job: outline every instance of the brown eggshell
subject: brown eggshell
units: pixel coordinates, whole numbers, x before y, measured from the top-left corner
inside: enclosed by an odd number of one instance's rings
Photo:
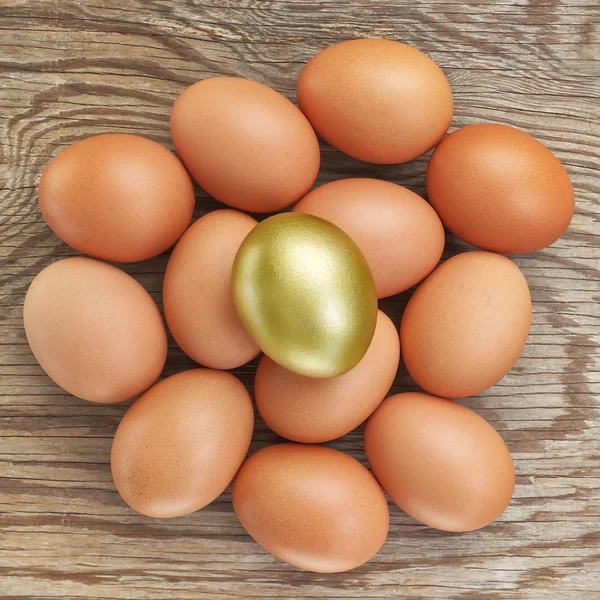
[[[265,355],[260,361],[255,380],[255,395],[257,407],[265,423],[279,435],[297,442],[316,443],[328,441],[344,435],[362,423],[382,401],[393,382],[398,368],[400,353],[399,340],[395,325],[383,312],[378,311],[375,333],[369,349],[359,364],[346,374],[331,379],[314,379],[295,374],[282,368]]]
[[[252,403],[246,390],[239,380],[229,373],[204,369],[195,369],[176,374],[155,385],[133,404],[118,426],[111,449],[111,470],[117,490],[128,505],[139,513],[156,518],[170,518],[188,514],[206,506],[221,494],[233,479],[247,452],[251,440],[254,418]]]
[[[492,386],[508,373],[515,364],[525,345],[531,322],[531,300],[527,282],[518,267],[506,257],[488,252],[468,252],[452,257],[434,271],[417,289],[408,303],[401,322],[400,336],[404,362],[408,371],[419,386],[436,395],[454,398],[474,395]]]
[[[304,116],[294,104],[273,89],[254,81],[231,77],[215,77],[198,82],[183,91],[175,103],[171,115],[171,134],[178,153],[194,178],[208,193],[229,206],[251,212],[272,212],[291,205],[310,189],[317,175],[320,159],[318,142],[315,133]]]
[[[168,150],[157,143],[139,136],[122,134],[107,134],[90,137],[74,144],[55,157],[44,170],[39,187],[40,208],[45,220],[58,237],[74,248],[88,255],[110,261],[123,262],[139,261],[158,255],[173,245],[189,225],[194,206],[194,191],[191,179],[180,161]]]
[[[574,212],[574,191],[567,172],[550,150],[527,133],[505,125],[495,124],[476,124],[459,129],[443,140],[433,153],[427,169],[426,184],[429,200],[448,229],[462,239],[475,246],[502,253],[527,253],[542,249],[556,241],[568,227]]]
[[[407,189],[392,183],[373,179],[357,178],[334,181],[314,189],[294,207],[293,211],[313,214],[334,223],[348,234],[358,246],[366,258],[375,280],[378,298],[394,295],[411,287],[428,275],[439,261],[444,247],[445,237],[441,221],[429,204],[416,194]]]
[[[131,277],[114,266],[90,258],[76,257],[55,262],[40,272],[30,285],[25,298],[23,313],[25,331],[33,354],[50,378],[69,393],[91,402],[112,403],[127,400],[145,391],[158,377],[165,362],[167,350],[166,332],[157,306],[143,287]]]
[[[509,450],[501,437],[489,423],[473,411],[455,402],[423,393],[404,393],[387,398],[370,418],[365,429],[365,450],[370,466],[378,480],[395,503],[410,516],[427,525],[441,530],[458,532],[475,530],[488,525],[502,514],[510,502],[515,482],[514,466]]]
[[[233,303],[231,279],[233,261],[241,242],[257,223],[252,217],[234,210],[219,210],[207,214],[199,219],[187,230],[174,249],[167,266],[163,287],[163,299],[166,320],[173,337],[186,354],[201,364],[217,369],[231,369],[243,365],[259,353],[259,349],[245,331]]]
[[[296,567],[310,571],[325,573],[348,571],[371,559],[379,550],[385,541],[389,526],[389,514],[387,502],[379,485],[367,469],[352,457],[330,448],[297,444],[277,444],[258,451],[244,463],[234,481],[232,491],[235,512],[248,533],[264,548],[280,559]]]
[[[364,161],[383,164],[402,163],[416,158],[433,148],[445,134],[452,120],[453,102],[450,86],[441,69],[427,56],[418,50],[396,41],[377,39],[359,39],[336,44],[320,52],[308,62],[300,74],[297,87],[297,96],[300,107],[319,135],[333,146],[351,156]]]

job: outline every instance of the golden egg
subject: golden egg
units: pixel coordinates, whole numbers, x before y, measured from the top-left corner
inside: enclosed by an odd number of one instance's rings
[[[317,378],[335,377],[352,369],[364,357],[373,337],[377,316],[377,301],[374,281],[364,256],[349,236],[336,226],[321,218],[302,213],[285,213],[268,218],[253,229],[244,240],[235,258],[233,269],[233,293],[235,306],[247,331],[266,355],[286,369],[305,376]]]

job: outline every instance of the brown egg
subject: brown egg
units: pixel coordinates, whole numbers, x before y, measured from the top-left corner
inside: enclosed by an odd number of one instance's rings
[[[404,393],[387,398],[370,418],[365,429],[365,450],[371,469],[390,497],[401,509],[420,522],[437,529],[457,532],[474,530],[488,525],[503,513],[511,499],[515,482],[514,466],[509,450],[501,437],[489,423],[473,411],[455,402],[423,393]]]
[[[417,289],[408,303],[401,322],[400,336],[404,362],[408,371],[419,386],[436,395],[453,398],[474,395],[492,386],[508,373],[515,364],[525,345],[531,322],[531,300],[527,282],[516,265],[506,257],[488,252],[468,252],[450,258],[430,275]]]
[[[314,189],[293,208],[294,212],[308,213],[325,219],[337,225],[351,237],[365,256],[374,277],[378,298],[394,295],[411,287],[428,275],[439,261],[444,247],[444,229],[436,213],[427,202],[410,190],[389,182],[364,178],[357,178],[334,181]]]
[[[474,124],[455,131],[440,143],[431,157],[426,174],[426,184],[429,200],[448,229],[460,238],[477,247],[508,254],[533,252],[552,244],[563,234],[569,225],[574,211],[574,191],[567,172],[550,150],[525,132],[501,124]]]
[[[25,331],[33,354],[50,378],[69,393],[91,402],[112,403],[127,400],[145,391],[158,377],[165,362],[167,350],[166,332],[157,306],[143,287],[131,277],[114,266],[85,257],[76,257],[55,262],[40,272],[30,285],[25,298],[23,313]]]
[[[111,449],[111,470],[117,490],[128,505],[139,513],[156,518],[168,518],[186,515],[202,508],[218,497],[230,483],[247,453],[251,439],[254,419],[253,407],[247,391],[238,379],[228,373],[206,369],[195,369],[176,374],[155,385],[133,404],[118,426]]]
[[[75,249],[94,257],[117,262],[139,261],[158,255],[173,245],[189,225],[194,206],[194,192],[191,180],[181,162],[169,151],[157,143],[139,136],[120,134],[106,134],[90,137],[74,144],[55,157],[44,170],[39,187],[40,208],[45,220],[57,236]]]
[[[261,360],[255,378],[255,396],[258,409],[265,423],[279,435],[297,442],[316,443],[328,441],[344,435],[362,423],[379,405],[392,385],[398,368],[400,353],[398,334],[392,321],[382,312],[378,311],[376,329],[369,349],[358,365],[344,375],[328,379],[314,379],[295,374],[282,368],[265,355]]]
[[[260,545],[280,559],[296,567],[310,571],[325,573],[348,571],[371,559],[383,545],[389,528],[389,514],[387,502],[379,485],[367,469],[352,457],[330,448],[297,444],[278,444],[262,449],[246,460],[235,479],[232,488],[234,509],[243,526]]]
[[[232,207],[251,212],[270,212],[279,210],[292,204],[305,194],[313,184],[319,168],[320,156],[317,138],[309,123],[297,107],[278,92],[257,82],[235,77],[215,77],[198,82],[183,91],[175,103],[171,115],[171,134],[178,153],[195,180],[212,196]]]
[[[297,96],[300,107],[319,135],[333,146],[353,157],[368,162],[385,164],[400,163],[412,160],[433,148],[445,134],[452,120],[453,104],[451,89],[443,72],[430,58],[416,49],[396,41],[377,39],[359,39],[336,44],[320,52],[308,62],[300,74],[297,87]]]
[[[251,217],[235,210],[218,210],[202,216],[187,230],[172,252],[165,274],[163,289],[163,299],[166,320],[173,337],[186,354],[201,364],[217,369],[232,369],[245,364],[259,353],[259,349],[245,331],[233,303],[231,279],[233,261],[241,243],[257,222]]]

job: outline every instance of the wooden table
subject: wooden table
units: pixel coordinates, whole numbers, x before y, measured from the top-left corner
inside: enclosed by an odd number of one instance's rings
[[[596,600],[600,598],[600,248],[600,41],[598,0],[490,0],[484,3],[410,0],[214,0],[210,1],[0,0],[0,278],[1,300],[0,377],[0,598],[193,599],[341,599]],[[514,454],[518,479],[513,501],[499,522],[473,534],[451,535],[427,529],[392,506],[390,538],[373,561],[347,574],[319,575],[297,571],[262,551],[243,530],[232,511],[229,491],[199,513],[170,521],[151,520],[135,514],[121,500],[113,486],[109,466],[110,439],[127,406],[103,406],[76,400],[55,386],[36,363],[26,343],[21,315],[24,294],[33,277],[48,263],[75,253],[52,234],[38,212],[36,190],[42,168],[60,149],[83,137],[103,132],[130,132],[147,136],[170,147],[168,112],[179,91],[196,80],[213,75],[238,75],[264,82],[293,99],[296,77],[303,64],[318,50],[340,40],[372,36],[396,38],[427,52],[444,68],[453,87],[456,106],[453,127],[481,121],[504,122],[527,130],[548,145],[564,163],[576,187],[577,210],[569,231],[548,250],[514,258],[527,277],[534,301],[533,325],[527,348],[513,371],[493,389],[466,402],[496,426]],[[426,157],[406,165],[383,167],[361,164],[324,145],[321,182],[352,175],[386,178],[422,193]],[[126,267],[161,304],[161,283],[167,255]],[[331,444],[364,461],[361,430]],[[194,366],[172,342],[164,375]],[[259,420],[252,450],[277,439]],[[398,323],[407,294],[381,304]],[[219,206],[199,191],[196,216]],[[416,389],[402,368],[392,391]],[[254,364],[235,372],[251,389]],[[464,247],[449,235],[446,256]]]

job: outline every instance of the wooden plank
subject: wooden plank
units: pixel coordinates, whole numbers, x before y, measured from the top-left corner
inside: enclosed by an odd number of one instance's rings
[[[476,3],[438,0],[272,0],[147,1],[3,0],[0,4],[0,598],[181,599],[329,599],[592,600],[600,598],[600,208],[600,9],[597,0],[499,0]],[[351,573],[325,576],[296,571],[262,551],[244,532],[233,513],[228,491],[203,511],[172,521],[149,520],[127,509],[112,486],[109,464],[110,439],[127,406],[98,406],[68,397],[47,378],[28,351],[21,320],[22,299],[32,278],[51,261],[75,254],[46,228],[37,207],[36,190],[42,168],[54,154],[79,138],[100,132],[123,131],[145,135],[171,147],[168,122],[170,106],[179,92],[193,81],[216,74],[240,75],[267,83],[294,100],[295,79],[302,66],[316,51],[337,41],[365,36],[398,38],[429,53],[447,72],[457,101],[453,128],[477,121],[498,121],[524,128],[548,145],[566,165],[576,187],[577,211],[568,233],[548,250],[515,259],[531,284],[535,315],[528,346],[514,370],[494,388],[465,402],[497,426],[513,453],[518,473],[514,500],[499,522],[481,531],[462,535],[443,534],[419,525],[393,506],[389,540],[375,559]],[[426,157],[405,165],[382,167],[358,163],[324,145],[320,183],[350,175],[383,177],[422,193]],[[167,256],[124,268],[141,282],[160,305],[162,276]],[[331,444],[364,461],[361,430]],[[165,376],[194,365],[171,342]],[[382,302],[382,307],[397,324],[409,293]],[[258,420],[252,450],[278,439]],[[196,216],[220,206],[199,190]],[[402,368],[391,391],[416,389]],[[254,370],[250,364],[235,372],[251,390]],[[466,246],[448,235],[446,257]]]

